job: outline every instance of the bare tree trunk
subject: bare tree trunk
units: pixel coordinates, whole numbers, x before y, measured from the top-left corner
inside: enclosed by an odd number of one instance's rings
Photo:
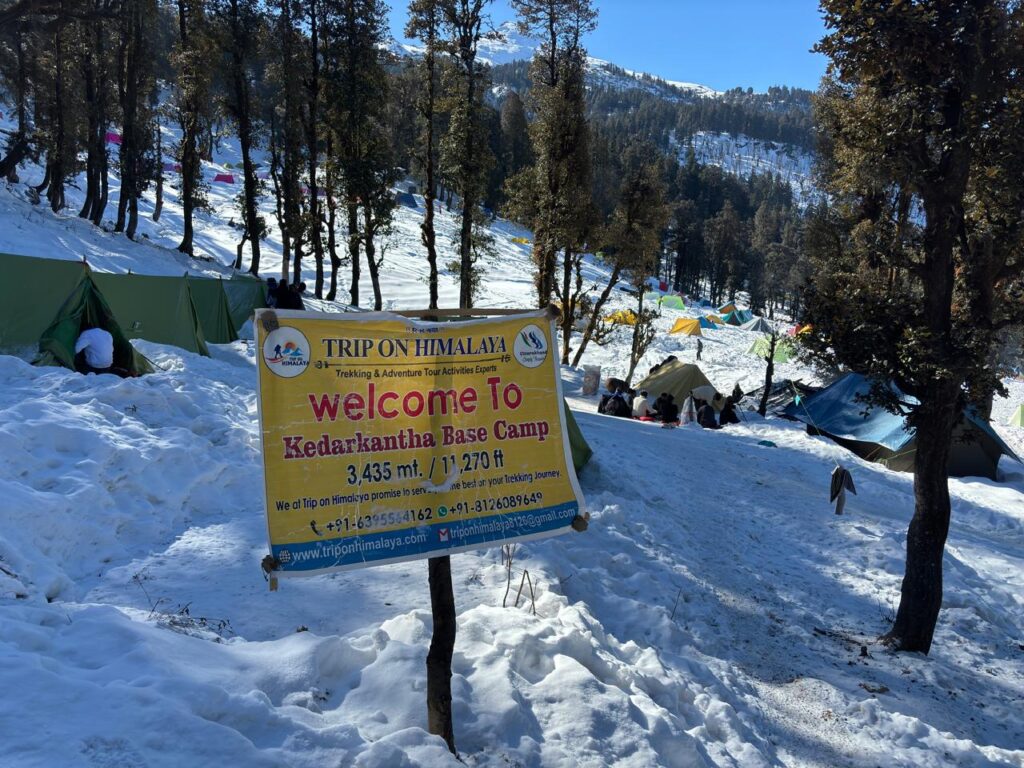
[[[424,118],[426,122],[426,129],[424,155],[425,185],[424,193],[425,215],[421,228],[421,238],[427,252],[428,268],[428,309],[438,309],[438,278],[436,244],[436,236],[434,224],[435,190],[434,157],[435,64],[435,54],[433,48],[433,29],[431,29],[425,56],[425,64],[427,83],[427,91]]]
[[[330,283],[326,298],[331,301],[335,300],[337,295],[338,275],[342,262],[337,253],[337,240],[335,230],[337,219],[337,204],[329,179],[328,186],[327,207],[328,211],[328,252],[331,264]],[[330,148],[327,155],[330,156]]]
[[[427,657],[427,690],[428,732],[442,737],[453,755],[456,751],[452,721],[451,662],[457,628],[450,560],[449,556],[428,558],[428,576],[432,610],[433,626],[431,642]]]
[[[598,299],[593,308],[585,330],[579,346],[573,359],[572,366],[577,368],[593,333],[600,316],[600,312],[608,298],[621,273],[621,269],[617,264],[613,269],[608,282]]]
[[[894,625],[887,637],[902,650],[929,652],[942,601],[943,583],[942,569],[944,548],[949,528],[951,507],[948,489],[948,462],[954,424],[958,415],[956,407],[958,388],[943,381],[924,397],[914,420],[916,431],[915,475],[914,480],[915,512],[908,529],[906,570],[901,589],[901,598]]]
[[[277,219],[279,229],[281,234],[282,252],[281,280],[287,284],[288,280],[288,271],[291,241],[284,213],[285,209],[284,193],[280,170],[281,166],[281,155],[278,142],[279,134],[276,119],[272,112],[270,130],[270,173],[274,190]]]
[[[308,87],[308,123],[306,127],[308,160],[310,208],[309,213],[309,237],[315,263],[315,297],[323,298],[324,268],[324,253],[321,232],[321,218],[317,187],[318,125],[319,117],[319,74],[320,70],[319,49],[319,27],[317,13],[317,0],[307,0],[306,4],[309,13],[310,47],[311,54]]]
[[[562,303],[561,329],[562,333],[562,353],[561,360],[562,364],[569,364],[570,343],[575,311],[575,297],[572,292],[572,284],[573,250],[567,246],[564,251],[562,289],[561,293]]]
[[[164,176],[162,146],[162,134],[160,116],[157,111],[155,120],[156,144],[156,166],[157,170],[155,196],[155,203],[152,218],[154,222],[158,222],[162,213],[163,201],[163,190]]]
[[[382,311],[382,296],[379,277],[379,265],[376,259],[376,250],[374,242],[374,226],[369,206],[364,206],[364,235],[363,239],[367,261],[374,297],[374,311]]]
[[[359,306],[360,255],[359,242],[358,209],[356,203],[350,201],[347,205],[348,217],[348,235],[349,251],[352,273],[352,280],[350,290],[351,302],[353,306]]]
[[[773,380],[774,368],[774,356],[776,349],[778,337],[774,331],[770,336],[769,347],[769,352],[766,369],[764,389],[758,408],[758,413],[765,418]]]

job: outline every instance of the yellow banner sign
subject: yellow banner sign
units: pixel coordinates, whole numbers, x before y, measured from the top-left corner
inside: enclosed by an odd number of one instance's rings
[[[543,311],[490,319],[453,323],[415,321],[387,313],[326,315],[318,313],[276,311],[277,328],[268,332],[261,321],[268,309],[256,313],[259,403],[270,549],[282,575],[311,574],[438,555],[563,533],[584,510],[564,421],[560,374],[551,322]]]

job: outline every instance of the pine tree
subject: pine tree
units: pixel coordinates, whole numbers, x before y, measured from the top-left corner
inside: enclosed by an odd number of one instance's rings
[[[282,257],[281,280],[288,283],[290,273],[295,283],[301,282],[301,266],[305,230],[300,179],[303,161],[302,101],[302,78],[304,61],[300,54],[303,43],[298,21],[301,17],[301,4],[296,0],[277,0],[272,32],[267,41],[268,76],[273,86],[272,95],[264,104],[265,120],[269,127],[270,170],[282,243]]]
[[[590,204],[586,197],[590,180],[584,98],[586,53],[582,45],[582,36],[595,28],[597,14],[589,0],[512,0],[519,19],[519,30],[542,41],[530,66],[531,85],[528,104],[535,117],[529,129],[535,161],[529,183],[519,184],[519,192],[531,196],[534,215],[531,222],[534,233],[534,258],[537,268],[538,306],[546,306],[555,288],[555,267],[559,250],[579,254],[582,244],[578,239],[588,226],[579,217],[586,219]],[[568,294],[572,270],[571,257],[564,260],[562,292]],[[571,312],[564,311],[564,325],[571,326]],[[562,354],[568,356],[567,339]]]
[[[1000,0],[953,3],[908,2],[878,5],[824,0],[822,6],[829,33],[817,48],[832,60],[815,109],[824,137],[822,174],[836,207],[807,234],[817,270],[804,313],[815,329],[810,343],[820,357],[875,377],[874,401],[893,410],[901,407],[887,385],[892,381],[920,403],[911,409],[907,424],[917,432],[914,466],[915,511],[907,535],[907,562],[895,624],[887,637],[897,649],[929,652],[942,600],[942,561],[950,519],[947,467],[953,431],[966,409],[1002,387],[990,362],[999,329],[1019,320],[1019,298],[1024,270],[1024,148],[1018,135],[1024,107],[1024,12],[1019,3]]]
[[[129,239],[134,239],[138,224],[139,199],[153,177],[161,171],[162,158],[153,148],[154,113],[151,104],[156,87],[151,54],[153,43],[153,27],[157,13],[156,0],[123,0],[119,16],[119,36],[116,59],[118,96],[122,123],[122,139],[119,152],[120,186],[115,232],[125,232]]]
[[[226,59],[227,81],[224,102],[226,112],[235,125],[242,157],[243,185],[241,200],[241,208],[244,225],[242,240],[239,245],[234,269],[242,269],[242,244],[249,242],[252,256],[249,272],[258,276],[261,258],[260,242],[265,233],[265,224],[258,212],[260,185],[252,155],[259,142],[261,126],[257,117],[259,108],[254,102],[254,85],[256,61],[258,53],[257,43],[265,23],[262,6],[254,0],[211,0],[211,14],[216,22],[217,42]]]
[[[373,210],[380,210],[383,195],[390,196],[390,188],[395,179],[393,158],[382,140],[386,134],[381,123],[387,97],[387,83],[381,52],[386,30],[385,9],[380,0],[331,0],[325,15],[328,43],[327,60],[335,64],[326,73],[330,124],[333,129],[332,146],[347,213],[350,266],[352,270],[350,292],[352,305],[359,306],[360,245],[372,240],[378,227],[360,230],[359,208],[362,203],[371,205],[370,221],[374,220]],[[375,266],[369,265],[376,298],[379,293],[378,277]]]
[[[599,321],[603,307],[620,277],[627,276],[635,282],[641,295],[644,291],[643,281],[656,269],[661,248],[662,232],[668,221],[668,210],[665,197],[666,191],[654,150],[649,145],[637,144],[628,146],[623,158],[623,178],[616,207],[603,232],[599,235],[604,260],[612,267],[609,279],[594,305],[572,364],[577,367]],[[635,354],[639,348],[637,335],[634,333],[633,349]],[[643,311],[642,294],[637,305]],[[632,363],[634,369],[639,356]]]
[[[182,132],[178,153],[181,169],[181,199],[183,211],[183,236],[177,250],[193,256],[193,211],[206,206],[205,191],[201,173],[201,160],[199,143],[203,127],[204,110],[208,107],[210,80],[209,60],[211,52],[209,42],[204,0],[177,0],[179,37],[174,59],[177,71],[177,101],[178,117]]]
[[[420,66],[421,94],[417,102],[420,124],[420,133],[416,153],[416,158],[424,176],[424,186],[423,191],[425,210],[424,220],[421,226],[421,239],[427,253],[428,269],[428,309],[438,308],[438,278],[436,238],[434,223],[436,191],[435,165],[437,158],[437,93],[438,81],[437,54],[441,49],[439,37],[442,18],[441,0],[411,0],[409,7],[409,20],[405,32],[408,37],[418,39],[424,46],[422,62]]]
[[[442,143],[442,158],[449,182],[461,199],[461,219],[458,248],[459,256],[460,308],[470,308],[473,303],[473,287],[479,283],[476,264],[478,251],[474,246],[474,227],[480,220],[476,209],[482,199],[487,171],[492,161],[483,122],[483,96],[488,84],[487,67],[477,59],[478,46],[484,32],[485,8],[492,0],[440,0],[446,37],[443,48],[451,57],[453,66],[445,68],[447,83],[445,99],[449,116],[449,127]]]

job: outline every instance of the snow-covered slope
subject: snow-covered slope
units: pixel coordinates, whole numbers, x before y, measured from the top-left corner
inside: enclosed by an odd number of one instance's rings
[[[463,766],[1019,766],[1024,762],[1024,469],[1004,458],[1002,481],[952,480],[953,520],[946,560],[946,598],[932,655],[890,655],[875,639],[888,628],[902,573],[906,527],[913,508],[912,478],[865,462],[788,422],[745,414],[744,424],[714,433],[690,427],[670,430],[595,414],[596,400],[580,396],[581,372],[564,368],[565,392],[595,456],[580,477],[593,517],[588,531],[524,545],[513,567],[514,579],[528,568],[536,591],[536,615],[525,605],[502,609],[506,572],[497,548],[452,557],[459,625],[453,680],[455,728]],[[0,355],[0,557],[0,734],[5,768],[193,765],[401,767],[460,766],[425,729],[425,656],[431,630],[425,563],[414,562],[288,582],[270,594],[258,568],[266,546],[255,395],[254,349],[245,341],[212,347],[213,358],[137,341],[160,370],[139,380],[79,375]],[[149,244],[137,244],[24,201],[22,187],[0,188],[0,250],[60,258],[87,258],[99,269],[171,274],[190,269],[223,274],[234,256],[233,186],[212,184],[213,211],[197,222],[199,243],[210,261],[189,261],[176,252],[177,195],[169,191],[162,224],[145,223]],[[382,271],[386,302],[399,308],[424,305],[426,266],[417,232],[423,209],[399,207]],[[527,232],[498,220],[495,256],[486,261],[482,305],[527,306],[534,295]],[[703,370],[722,391],[758,385],[764,369],[746,350],[757,335],[727,327],[705,334]],[[665,309],[641,372],[670,353],[692,360],[694,340],[666,335],[675,318],[695,313]],[[583,359],[613,375],[625,374],[630,337],[625,327]],[[858,492],[838,518],[827,504],[829,476],[837,461],[853,470]],[[995,420],[1001,425],[1024,396],[1024,382],[1010,382],[1011,399],[996,401]],[[455,219],[440,215],[442,262],[454,254]],[[777,367],[778,375],[814,380],[815,372],[796,361]],[[269,274],[281,260],[275,228],[264,249]],[[206,176],[236,159],[226,142]],[[443,277],[442,305],[455,304],[455,280]],[[1005,437],[1024,448],[1022,432],[1000,427]],[[599,264],[587,263],[588,282],[606,274]],[[625,307],[631,297],[616,290],[611,309]],[[38,182],[41,169],[26,167],[22,179]]]
[[[704,131],[698,131],[685,139],[676,141],[680,159],[684,159],[692,143],[697,163],[718,166],[728,173],[743,178],[749,177],[753,173],[771,173],[777,175],[792,188],[797,203],[805,203],[814,197],[817,191],[812,178],[814,156],[790,144],[755,139],[741,134],[736,135]]]

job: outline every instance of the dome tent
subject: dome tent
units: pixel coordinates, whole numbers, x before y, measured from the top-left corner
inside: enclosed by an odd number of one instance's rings
[[[741,330],[758,332],[763,333],[770,333],[774,330],[772,326],[768,321],[761,317],[756,317],[740,326]]]
[[[675,322],[668,334],[682,334],[690,336],[702,336],[700,320],[688,318],[678,318]]]
[[[703,386],[711,386],[710,382],[698,366],[693,364],[688,364],[676,359],[663,364],[655,371],[635,385],[636,391],[647,390],[654,399],[662,393],[672,394],[677,404],[681,405],[694,389]]]

